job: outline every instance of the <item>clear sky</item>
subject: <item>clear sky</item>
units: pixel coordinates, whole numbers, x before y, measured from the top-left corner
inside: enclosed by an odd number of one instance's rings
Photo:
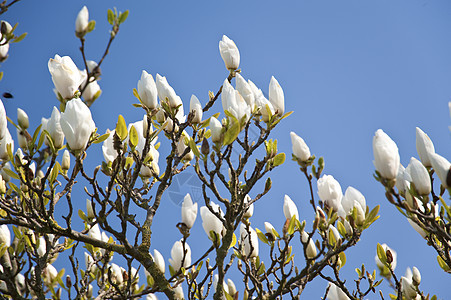
[[[56,54],[71,56],[77,65],[82,68],[79,40],[74,35],[75,18],[83,5],[89,6],[90,18],[97,21],[96,30],[87,36],[87,59],[99,60],[109,37],[106,10],[115,6],[122,11],[130,9],[129,18],[122,27],[102,67],[103,74],[100,83],[103,94],[92,107],[92,113],[100,133],[115,126],[118,114],[124,114],[127,123],[142,119],[143,112],[130,104],[137,102],[132,94],[143,69],[154,75],[158,73],[165,76],[188,108],[190,95],[195,93],[202,103],[206,103],[209,90],[216,92],[228,74],[219,55],[218,43],[224,33],[234,40],[240,50],[242,75],[256,83],[267,95],[270,78],[273,74],[284,89],[286,110],[295,112],[275,130],[273,137],[279,140],[279,149],[291,157],[290,131],[294,131],[305,139],[313,154],[325,157],[326,164],[325,173],[333,175],[341,184],[344,192],[349,185],[359,189],[365,196],[369,207],[381,204],[381,218],[366,231],[357,246],[347,252],[348,262],[342,272],[351,284],[357,275],[353,270],[364,262],[368,269],[376,268],[374,261],[377,242],[386,243],[398,253],[397,275],[403,275],[407,267],[418,266],[423,276],[421,286],[425,292],[435,293],[442,298],[449,297],[449,277],[437,266],[435,253],[385,198],[383,187],[373,179],[372,136],[381,127],[399,146],[402,162],[406,167],[412,155],[418,157],[415,147],[415,126],[421,127],[431,138],[438,154],[451,158],[448,102],[451,98],[451,2],[445,0],[309,1],[128,1],[32,1],[22,0],[1,17],[13,24],[19,22],[18,32],[29,32],[27,37],[22,43],[10,45],[10,58],[0,66],[6,74],[0,84],[0,91],[13,93],[15,99],[4,101],[8,116],[15,118],[17,106],[23,108],[29,115],[32,126],[37,126],[43,116],[50,117],[52,105],[58,106],[47,64],[48,59]],[[283,167],[272,173],[273,190],[256,205],[252,226],[263,229],[263,221],[269,221],[280,229],[284,220],[282,208],[284,194],[288,194],[297,204],[301,218],[311,221],[312,212],[308,202],[308,185],[294,162],[287,160]],[[188,170],[168,192],[155,224],[164,234],[154,236],[152,248],[158,248],[167,260],[172,244],[181,237],[174,225],[180,221],[179,198],[187,192],[195,193],[199,185],[194,179],[194,171]],[[323,294],[327,283],[317,279],[306,289],[303,299],[318,298]],[[210,245],[202,228],[199,214],[190,243]],[[92,163],[101,159],[101,147],[92,147],[87,154]],[[85,197],[81,194],[79,208],[85,208]],[[192,255],[201,254],[201,246],[195,246]],[[213,107],[214,111],[223,111],[219,103]],[[385,282],[381,288],[387,292],[389,288]],[[267,250],[261,245],[260,252]]]

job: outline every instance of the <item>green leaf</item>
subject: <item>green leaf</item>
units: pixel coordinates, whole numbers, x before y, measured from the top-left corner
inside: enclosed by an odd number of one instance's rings
[[[285,153],[281,153],[277,154],[274,158],[273,163],[274,166],[278,166],[282,165],[285,161],[286,157]]]
[[[141,103],[141,101],[140,97],[136,88],[134,88],[133,90],[133,94]]]
[[[12,40],[12,42],[16,43],[22,41],[27,35],[27,33],[24,33],[22,34],[18,37]]]
[[[61,167],[59,163],[60,162],[56,162],[52,169],[51,173],[48,180],[51,184],[55,181],[58,175],[61,168]]]
[[[78,209],[78,215],[82,220],[86,222],[87,220],[88,222],[88,219],[84,212],[80,209],[79,211]]]
[[[266,244],[269,244],[267,237],[258,229],[256,228],[255,230],[257,234],[259,239]]]
[[[129,136],[130,139],[129,139],[132,146],[135,147],[138,145],[139,139],[139,137],[136,128],[132,125],[130,129]]]
[[[41,134],[38,142],[37,149],[40,149],[42,146],[44,142],[45,138],[45,134]]]
[[[33,144],[35,144],[37,139],[37,137],[39,133],[42,126],[42,124],[40,124],[36,129],[33,134],[32,141]]]
[[[121,115],[118,116],[118,121],[115,129],[116,133],[119,137],[121,141],[124,141],[128,135],[127,128],[124,117]]]
[[[15,237],[21,240],[22,234],[19,229],[15,226],[12,227]]]
[[[286,113],[279,119],[281,120],[289,116],[294,112],[292,111]]]
[[[378,205],[372,209],[370,213],[366,216],[365,221],[369,223],[370,224],[379,218],[378,214],[380,207],[380,205]]]
[[[0,80],[2,80],[4,74],[2,70],[0,73]]]
[[[127,18],[129,14],[129,10],[124,11],[126,12],[120,13],[118,20],[118,24],[120,24],[124,22]]]
[[[387,265],[387,258],[386,253],[383,247],[378,243],[377,246],[377,255],[382,264]]]
[[[232,241],[229,247],[229,249],[235,246],[237,241],[237,239],[235,233],[233,233]]]
[[[105,133],[107,134],[104,134],[100,136],[95,140],[93,142],[94,144],[98,144],[103,142],[109,137],[110,133]]]
[[[188,144],[190,148],[193,152],[195,156],[200,157],[200,153],[198,148],[196,144],[195,145],[195,141],[191,138],[190,137]]]
[[[115,19],[113,11],[110,9],[108,9],[107,15],[107,19],[109,24],[112,25],[114,24],[114,17]]]
[[[2,170],[8,175],[12,178],[17,179],[19,179],[19,176],[13,171],[7,168],[3,168]]]
[[[91,22],[90,20],[88,24],[87,31],[88,33],[94,30],[95,28],[96,22],[95,20],[91,20]]]
[[[288,234],[291,235],[294,233],[296,221],[296,217],[294,215],[290,220],[287,231]]]
[[[346,230],[342,222],[340,221],[338,221],[337,224],[337,229],[341,235],[341,236],[345,237],[346,235]]]
[[[437,256],[437,260],[439,265],[445,272],[449,272],[451,270],[450,268],[442,258],[443,257]]]
[[[223,145],[225,146],[230,144],[234,142],[238,136],[240,131],[240,124],[236,121],[236,117],[235,120],[232,121],[232,125],[226,130],[224,137]]]
[[[49,146],[52,152],[52,153],[56,153],[56,151],[53,140],[50,134],[49,134],[47,130],[43,130],[43,133],[46,135]]]
[[[340,252],[339,254],[340,262],[340,268],[344,266],[346,263],[346,256],[344,252]]]

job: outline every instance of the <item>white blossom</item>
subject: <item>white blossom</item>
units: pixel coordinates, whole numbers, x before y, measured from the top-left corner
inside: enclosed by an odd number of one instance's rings
[[[74,98],[74,94],[85,79],[83,74],[79,72],[79,70],[75,64],[69,56],[65,56],[61,57],[59,55],[55,55],[53,59],[51,57],[48,63],[48,68],[52,76],[52,80],[58,93],[65,99],[70,99]]]
[[[292,200],[288,195],[285,195],[284,198],[283,211],[286,219],[290,219],[294,217],[296,217],[296,220],[299,220],[299,217],[298,210],[295,204]]]
[[[68,144],[71,150],[83,150],[86,146],[92,133],[93,133],[96,128],[96,126],[92,118],[91,112],[89,108],[79,99],[73,99],[66,104],[66,108],[65,112],[61,113],[61,117],[60,121],[62,130],[66,138]]]
[[[88,28],[89,20],[89,12],[86,6],[83,6],[83,7],[80,11],[77,16],[75,25],[75,29],[77,36],[83,36],[86,32]]]
[[[238,49],[236,45],[233,40],[229,39],[226,35],[223,35],[222,39],[219,43],[219,46],[220,54],[224,62],[227,69],[230,70],[234,70],[238,69],[240,61],[240,54]]]
[[[250,226],[248,227],[242,223],[240,226],[240,238],[243,248],[243,255],[247,257],[257,257],[259,252],[258,239],[257,233]]]
[[[185,268],[191,265],[191,250],[188,244],[186,242],[184,245],[186,247],[183,247],[183,244],[181,241],[176,241],[173,246],[171,250],[171,257],[169,260],[170,265],[172,266],[175,271],[179,271],[182,266]],[[182,265],[182,261],[183,261],[183,265]]]
[[[400,158],[397,145],[382,129],[378,129],[375,134],[373,140],[373,144],[374,164],[377,171],[386,179],[395,179],[398,172],[400,162]]]
[[[207,206],[203,206],[200,208],[200,212],[202,220],[202,225],[204,229],[204,230],[209,238],[212,239],[210,233],[211,231],[215,232],[221,239],[223,228],[223,224],[221,220],[214,214],[211,212]],[[210,205],[213,211],[221,216],[223,216],[223,214],[220,208],[216,203],[210,202]]]
[[[201,122],[202,120],[203,113],[202,106],[198,98],[194,95],[192,95],[190,101],[190,113],[194,114],[194,116],[192,120],[192,123],[196,124]]]
[[[182,205],[182,221],[188,228],[192,228],[197,216],[198,204],[196,203],[193,204],[193,202],[189,193],[185,195]]]
[[[429,174],[426,168],[420,161],[413,157],[412,157],[409,164],[405,170],[410,176],[412,181],[410,182],[414,183],[416,189],[420,195],[428,195],[431,191],[431,182]]]
[[[416,127],[416,148],[420,159],[424,166],[429,167],[431,166],[431,164],[429,156],[431,153],[435,153],[435,149],[433,144],[431,140],[427,134],[422,131],[419,127]]]
[[[292,150],[294,155],[299,160],[303,162],[306,162],[311,156],[310,150],[304,140],[295,133],[290,131],[290,135],[292,144]]]
[[[150,109],[152,109],[156,108],[158,104],[157,97],[158,95],[157,86],[151,74],[148,74],[144,69],[142,72],[141,78],[138,82],[138,93],[141,100],[144,105]]]
[[[317,182],[318,193],[320,200],[338,212],[339,208],[343,195],[341,187],[338,181],[334,179],[333,175],[323,175]]]
[[[430,156],[430,160],[432,167],[436,173],[440,180],[442,185],[446,188],[450,186],[448,178],[450,170],[451,164],[447,159],[435,153],[431,153]]]
[[[272,76],[270,81],[269,90],[269,101],[272,105],[279,116],[283,116],[285,108],[284,101],[284,95],[283,90],[278,82],[275,78],[276,77]]]

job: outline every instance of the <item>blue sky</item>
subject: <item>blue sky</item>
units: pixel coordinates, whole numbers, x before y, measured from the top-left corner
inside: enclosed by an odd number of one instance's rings
[[[107,8],[115,6],[122,11],[130,9],[129,18],[122,27],[102,67],[103,74],[100,83],[104,93],[92,107],[92,113],[100,132],[114,127],[118,114],[124,114],[127,123],[142,119],[143,112],[130,105],[136,102],[132,94],[143,69],[154,75],[158,73],[165,76],[188,108],[191,94],[195,94],[205,104],[210,90],[216,92],[228,74],[219,55],[218,43],[224,33],[234,40],[240,50],[242,75],[256,83],[267,95],[270,78],[273,74],[284,89],[286,111],[294,111],[293,115],[282,122],[272,135],[279,140],[279,149],[291,157],[290,131],[294,131],[305,139],[313,154],[325,157],[326,164],[325,173],[333,175],[341,184],[344,192],[348,185],[359,189],[366,197],[368,206],[381,205],[381,218],[365,233],[356,247],[347,252],[348,262],[343,271],[349,283],[355,278],[354,268],[364,263],[373,270],[377,242],[386,243],[398,252],[397,274],[403,275],[407,266],[418,266],[423,276],[421,288],[444,298],[449,291],[445,284],[450,278],[437,266],[435,253],[385,199],[384,190],[373,178],[372,136],[379,127],[393,138],[399,146],[402,164],[407,165],[412,155],[418,157],[415,147],[415,126],[421,127],[431,138],[438,154],[451,158],[449,126],[451,122],[447,103],[451,100],[451,3],[445,0],[353,1],[302,1],[277,3],[273,1],[196,1],[151,1],[66,1],[63,6],[59,1],[24,1],[15,5],[2,17],[12,24],[19,22],[18,32],[29,32],[27,37],[22,43],[10,45],[10,58],[0,66],[6,74],[0,84],[0,92],[10,91],[16,98],[4,102],[8,115],[15,119],[17,106],[28,112],[32,126],[37,126],[43,116],[50,117],[52,105],[58,105],[53,93],[53,85],[47,67],[47,60],[56,54],[71,56],[78,66],[83,67],[78,42],[74,34],[75,17],[83,5],[89,6],[90,18],[97,21],[96,30],[87,36],[87,59],[99,60],[108,40]],[[279,229],[283,223],[283,194],[288,194],[297,203],[301,219],[311,220],[312,211],[308,203],[308,186],[294,162],[288,160],[283,167],[272,173],[273,190],[257,204],[252,226],[262,229],[264,221],[270,221]],[[181,219],[177,196],[197,188],[188,171],[175,188],[170,190],[155,224],[167,234],[154,236],[153,246],[159,249],[167,260],[173,241],[180,239],[175,224]],[[322,296],[326,284],[322,281],[315,281],[305,291],[305,298]],[[199,217],[195,225],[191,243],[208,243]],[[101,147],[91,148],[87,154],[92,163],[101,160]],[[84,208],[84,196],[80,196],[80,208]],[[214,111],[222,111],[220,104],[215,104]],[[382,290],[390,291],[385,283]]]

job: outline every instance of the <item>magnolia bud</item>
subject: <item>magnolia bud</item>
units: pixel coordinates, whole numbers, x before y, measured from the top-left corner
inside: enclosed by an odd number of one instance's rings
[[[381,175],[384,179],[395,179],[398,172],[400,162],[400,158],[397,145],[387,134],[380,129],[378,129],[375,134],[373,141],[374,164],[376,169]]]
[[[8,226],[5,224],[4,224],[0,226],[0,244],[1,246],[6,245],[8,248],[11,244],[11,235]]]
[[[419,269],[414,266],[412,269],[412,280],[414,284],[415,285],[419,285],[421,281],[421,275]]]
[[[19,108],[17,110],[17,115],[18,125],[23,129],[27,129],[29,126],[29,120],[28,116],[25,111]]]
[[[194,95],[192,95],[190,101],[190,113],[194,114],[194,116],[192,120],[192,123],[195,124],[199,123],[202,121],[202,117],[203,113],[202,106],[198,98]]]
[[[90,138],[92,133],[97,128],[92,118],[91,112],[89,108],[79,99],[73,99],[67,103],[65,112],[61,113],[61,127],[63,131],[71,150],[84,150]]]
[[[142,103],[147,107],[150,109],[152,109],[156,108],[158,104],[157,99],[158,94],[157,87],[157,86],[151,74],[148,74],[144,69],[142,72],[141,78],[138,82],[138,93]]]
[[[93,209],[92,203],[88,198],[86,201],[87,215],[87,217],[91,220],[95,218],[95,215]]]
[[[426,168],[420,161],[413,157],[412,157],[409,164],[405,170],[410,176],[414,184],[416,189],[420,195],[428,195],[431,191],[431,182],[429,174]]]
[[[303,162],[306,162],[311,156],[311,154],[309,148],[303,139],[293,132],[290,132],[292,147],[293,155],[299,160]]]
[[[328,205],[329,207],[334,209],[334,211],[338,212],[339,208],[343,195],[341,187],[338,181],[334,179],[333,175],[323,175],[317,182],[318,193],[320,200]]]
[[[251,217],[252,217],[254,210],[254,204],[251,204],[244,214],[243,215],[244,218],[247,219]],[[251,201],[252,200],[250,196],[248,195],[247,194],[244,198],[243,203],[245,208],[248,204],[250,200]]]
[[[62,162],[61,166],[63,171],[68,171],[70,167],[70,154],[68,150],[65,150],[63,153]]]
[[[164,274],[165,272],[165,263],[164,259],[162,255],[158,250],[154,249],[154,255],[152,256],[154,260],[155,263],[160,271],[161,272]]]
[[[243,254],[244,256],[249,257],[257,257],[259,252],[258,237],[256,231],[249,226],[247,228],[245,224],[241,224],[240,229],[240,239],[242,244],[243,250],[242,248]]]
[[[212,142],[217,143],[221,142],[222,136],[222,126],[221,122],[216,119],[215,117],[211,117],[210,120],[210,124],[211,136]]]
[[[84,6],[80,11],[77,16],[75,26],[76,37],[81,37],[85,35],[88,28],[89,20],[89,12],[86,6]]]
[[[173,246],[171,250],[171,257],[169,260],[170,265],[172,266],[175,271],[179,271],[182,266],[185,268],[191,265],[191,250],[188,244],[186,243],[183,244],[181,241],[176,241]],[[182,265],[182,261],[183,261],[183,265]]]
[[[288,195],[285,195],[284,198],[283,211],[286,219],[288,220],[294,217],[296,217],[297,220],[299,220],[298,210],[295,204]]]
[[[306,255],[308,259],[312,259],[317,256],[317,251],[316,247],[312,238],[309,239],[309,238],[308,234],[304,231],[302,231],[301,235],[301,239],[304,244],[308,242],[306,250]]]
[[[0,99],[0,140],[4,138],[8,130],[7,127],[7,123],[6,112],[2,101]]]
[[[212,231],[221,238],[221,236],[223,229],[223,224],[221,220],[214,214],[211,212],[207,206],[204,206],[200,208],[200,212],[202,220],[202,225],[208,237],[214,241],[212,236],[210,234],[211,230]],[[214,212],[219,214],[219,215],[223,216],[223,214],[220,208],[220,206],[210,201],[210,205]]]
[[[451,164],[447,159],[435,153],[431,153],[429,157],[432,167],[436,173],[440,180],[442,185],[446,188],[450,187],[451,185],[450,179],[449,176]]]
[[[284,95],[283,90],[276,79],[272,75],[269,87],[269,101],[272,105],[279,116],[282,116],[284,113]]]
[[[235,43],[230,39],[227,36],[223,35],[222,40],[219,42],[219,46],[220,54],[224,62],[227,69],[230,70],[235,70],[239,67],[240,59],[240,54],[238,49]]]
[[[2,195],[6,193],[6,183],[3,179],[1,175],[0,176],[0,194],[2,194]]]
[[[196,203],[193,204],[193,202],[189,193],[188,192],[184,198],[182,205],[182,221],[188,228],[192,228],[197,216],[197,212],[198,204]]]
[[[431,140],[427,134],[422,131],[419,127],[416,127],[416,146],[419,157],[424,166],[429,167],[431,166],[430,158],[429,157],[430,153],[435,153],[435,149],[433,144]]]

